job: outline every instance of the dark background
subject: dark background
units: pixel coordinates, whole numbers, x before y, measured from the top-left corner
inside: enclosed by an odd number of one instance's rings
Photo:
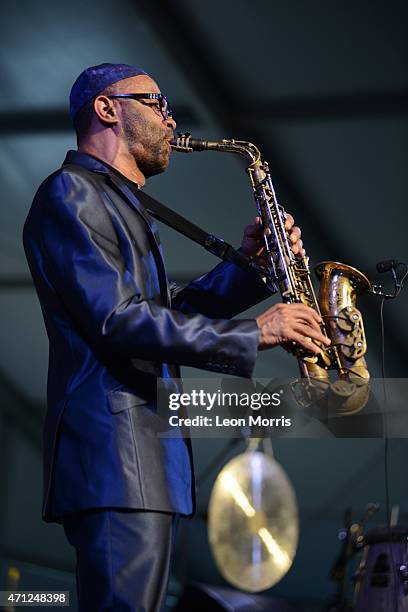
[[[43,588],[53,579],[71,584],[75,559],[58,526],[45,526],[40,519],[41,477],[41,420],[44,412],[48,350],[44,326],[21,246],[21,230],[34,193],[40,182],[62,162],[67,149],[76,147],[67,111],[67,100],[71,84],[84,67],[107,61],[136,64],[153,76],[170,99],[179,129],[207,138],[233,137],[254,141],[269,162],[278,196],[303,230],[304,242],[312,262],[330,258],[354,265],[376,280],[375,263],[386,258],[408,261],[406,241],[408,176],[407,168],[408,104],[407,37],[408,5],[405,1],[249,0],[118,1],[62,2],[3,2],[1,23],[0,170],[2,197],[0,228],[1,290],[0,343],[0,555],[6,568],[11,560],[26,564],[25,577],[32,587]],[[274,453],[294,484],[300,509],[300,545],[292,570],[271,592],[317,611],[334,589],[326,575],[339,547],[336,536],[345,508],[351,506],[357,519],[368,501],[378,501],[382,508],[375,521],[384,522],[384,441],[377,439],[340,439],[277,440]],[[149,181],[145,190],[209,230],[238,245],[243,227],[254,218],[255,208],[243,164],[235,157],[206,153],[188,156],[174,154],[168,172]],[[386,371],[391,378],[407,376],[407,291],[396,300],[385,305]],[[213,257],[164,227],[162,235],[170,277],[183,283],[215,264]],[[222,584],[207,547],[205,520],[199,515],[188,523],[187,547],[182,556],[186,578]],[[400,521],[407,521],[406,440],[389,441],[390,503],[400,505]],[[368,296],[361,300],[369,340],[368,363],[373,376],[380,376],[379,300]],[[256,373],[258,377],[295,376],[295,361],[279,349],[260,355]],[[200,473],[226,443],[221,440],[195,440],[196,469]],[[198,494],[199,510],[204,514],[217,467]],[[203,376],[199,371],[185,369],[184,376]],[[259,307],[244,316],[261,312]]]

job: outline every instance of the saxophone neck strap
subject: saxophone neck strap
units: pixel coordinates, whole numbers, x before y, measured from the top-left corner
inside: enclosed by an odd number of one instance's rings
[[[223,240],[207,232],[184,217],[166,206],[151,196],[139,190],[136,195],[149,214],[157,220],[163,223],[189,239],[202,246],[208,251],[220,259],[235,264],[244,269],[252,269],[255,267],[250,257],[235,249],[229,244]]]

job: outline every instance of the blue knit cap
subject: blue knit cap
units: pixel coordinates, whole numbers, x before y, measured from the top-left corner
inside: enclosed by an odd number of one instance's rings
[[[104,63],[99,65],[87,68],[79,75],[72,87],[70,94],[70,115],[72,120],[81,107],[97,95],[107,87],[119,81],[133,76],[146,75],[147,73],[139,68],[125,64],[116,64]]]

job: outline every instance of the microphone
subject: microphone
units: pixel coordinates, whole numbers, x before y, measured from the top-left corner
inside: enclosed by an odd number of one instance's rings
[[[376,268],[379,273],[384,273],[389,271],[392,270],[394,271],[400,264],[401,263],[395,260],[385,260],[380,262],[376,263]]]
[[[379,273],[391,272],[394,280],[395,285],[393,294],[387,294],[382,291],[382,287],[379,285],[373,285],[371,293],[374,295],[380,296],[384,298],[389,299],[397,297],[402,289],[404,280],[408,275],[408,268],[407,264],[403,262],[399,262],[395,260],[384,260],[376,264],[376,268]],[[400,266],[404,267],[405,271],[401,278],[398,278],[396,271]]]

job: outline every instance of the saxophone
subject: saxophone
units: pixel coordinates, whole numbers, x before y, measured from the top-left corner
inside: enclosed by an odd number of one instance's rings
[[[250,162],[247,169],[259,215],[262,221],[265,246],[268,256],[269,265],[264,275],[277,286],[285,303],[302,303],[314,309],[322,317],[321,330],[332,341],[329,347],[321,347],[321,355],[312,356],[299,347],[294,346],[292,351],[298,359],[301,379],[293,388],[300,404],[304,407],[316,402],[327,407],[336,414],[347,415],[355,413],[362,409],[368,401],[370,377],[364,357],[367,347],[362,316],[356,305],[357,295],[371,290],[371,283],[364,274],[351,266],[336,262],[326,261],[317,264],[315,271],[320,283],[319,297],[317,299],[312,283],[308,257],[296,255],[292,251],[285,226],[285,210],[278,202],[267,162],[262,160],[259,149],[252,143],[236,140],[210,141],[192,138],[190,134],[181,134],[170,143],[173,149],[180,152],[188,152],[210,150],[238,154]],[[336,370],[338,379],[331,382],[329,370]]]

